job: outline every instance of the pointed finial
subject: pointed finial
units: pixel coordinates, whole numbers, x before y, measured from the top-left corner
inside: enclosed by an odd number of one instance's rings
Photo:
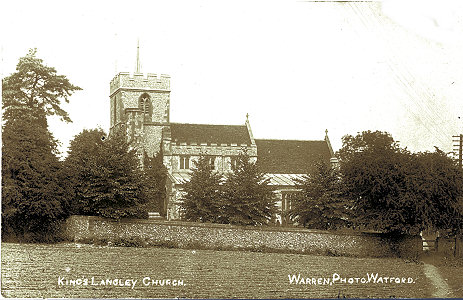
[[[136,73],[140,73],[141,71],[140,61],[139,52],[139,39],[137,39],[137,53],[136,68]]]
[[[249,114],[247,112],[246,117],[246,121],[249,121]]]
[[[325,131],[326,137],[328,134],[328,129],[326,129]]]

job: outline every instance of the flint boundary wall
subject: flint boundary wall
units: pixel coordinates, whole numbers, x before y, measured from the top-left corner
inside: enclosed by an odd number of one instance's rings
[[[363,257],[397,257],[415,258],[422,252],[422,242],[420,236],[406,236],[394,237],[376,233],[344,233],[296,228],[274,227],[249,227],[218,224],[154,220],[132,219],[115,220],[91,216],[71,216],[65,222],[65,234],[67,239],[74,242],[117,244],[117,241],[135,241],[143,246],[162,246],[195,249],[228,250],[244,250],[268,252],[281,252]]]

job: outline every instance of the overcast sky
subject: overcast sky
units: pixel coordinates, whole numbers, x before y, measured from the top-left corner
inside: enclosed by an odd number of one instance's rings
[[[72,96],[70,105],[64,105],[74,123],[66,124],[54,119],[50,121],[50,130],[62,142],[61,151],[66,152],[69,140],[85,128],[109,128],[109,83],[116,73],[135,70],[137,38],[139,39],[142,72],[171,74],[171,122],[211,124],[244,124],[247,112],[255,138],[314,140],[323,139],[326,128],[335,150],[340,149],[342,136],[366,130],[388,131],[402,145],[413,151],[433,150],[434,145],[446,151],[452,151],[452,136],[463,132],[463,3],[439,1],[349,2],[321,2],[261,1],[257,2],[205,1],[4,1],[1,6],[1,35],[2,78],[14,72],[18,59],[26,54],[29,48],[36,47],[40,58],[83,89]]]

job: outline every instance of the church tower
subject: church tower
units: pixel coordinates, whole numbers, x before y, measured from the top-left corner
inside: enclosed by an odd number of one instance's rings
[[[143,149],[151,157],[155,155],[160,149],[162,137],[163,129],[169,126],[170,102],[170,76],[163,74],[144,74],[137,72],[133,74],[126,72],[121,72],[114,77],[110,83],[110,132],[117,128],[125,128],[128,140],[133,146],[137,148],[139,155],[143,155]]]

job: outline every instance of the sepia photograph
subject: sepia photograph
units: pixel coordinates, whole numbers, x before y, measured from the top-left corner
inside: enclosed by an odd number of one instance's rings
[[[328,0],[246,1],[173,0],[95,1],[3,1],[0,16],[0,72],[2,80],[1,183],[1,296],[7,298],[262,299],[405,298],[463,298],[463,1],[332,1]]]

